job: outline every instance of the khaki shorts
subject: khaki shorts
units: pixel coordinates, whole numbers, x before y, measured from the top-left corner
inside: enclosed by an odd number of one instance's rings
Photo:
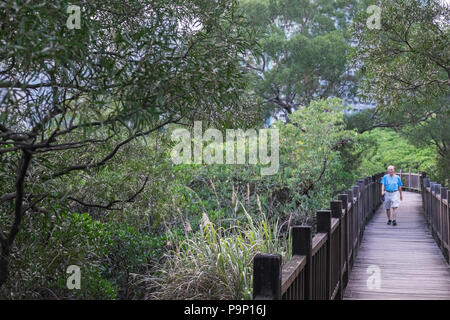
[[[399,206],[399,191],[394,191],[396,192],[385,192],[385,199],[383,205],[385,209],[395,208]]]

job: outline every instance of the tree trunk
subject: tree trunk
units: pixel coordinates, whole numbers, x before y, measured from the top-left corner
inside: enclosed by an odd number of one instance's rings
[[[4,249],[2,249],[2,252],[0,256],[0,289],[2,286],[6,281],[8,277],[9,273],[9,253],[5,254]]]
[[[32,156],[30,152],[26,150],[22,150],[22,154],[19,165],[16,180],[16,191],[14,217],[14,221],[7,238],[1,238],[1,247],[2,249],[0,255],[0,289],[6,281],[8,277],[9,273],[9,257],[12,245],[17,234],[22,220],[23,214],[24,184],[25,179],[26,175]]]

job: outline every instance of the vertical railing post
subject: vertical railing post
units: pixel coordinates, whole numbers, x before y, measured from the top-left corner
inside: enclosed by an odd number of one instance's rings
[[[378,185],[377,191],[378,189],[377,194],[378,204],[382,203],[381,202],[381,179],[383,176],[383,174],[381,174],[378,176],[377,187]]]
[[[363,209],[364,207],[363,214],[363,218],[362,225],[363,231],[365,228],[366,221],[368,214],[368,205],[367,207],[368,201],[368,182],[367,178],[364,178],[362,182],[363,186],[363,194],[364,192],[363,199]]]
[[[355,218],[356,216],[356,227],[355,229],[356,245],[354,245],[355,257],[356,257],[358,250],[360,242],[360,236],[361,216],[361,191],[360,193],[361,187],[357,185],[353,187],[353,194],[356,199],[355,207],[356,211]]]
[[[355,210],[353,198],[353,190],[350,189],[346,191],[348,196],[348,201],[351,205],[351,209],[347,212],[349,223],[348,222],[349,227],[348,231],[349,235],[349,245],[348,250],[350,254],[349,259],[349,268],[353,266],[354,259],[354,255],[353,246],[355,237],[354,230],[355,219],[354,210]]]
[[[410,190],[411,186],[411,173],[412,173],[411,169],[409,169],[408,180],[408,187]]]
[[[430,182],[430,197],[429,195],[430,203],[430,218],[431,232],[434,238],[435,236],[435,218],[434,213],[435,209],[433,208],[435,207],[434,194],[433,196],[435,182],[431,181]]]
[[[306,256],[306,264],[304,268],[305,285],[304,292],[305,296],[305,300],[311,300],[312,294],[312,230],[311,226],[294,226],[292,229],[292,255],[302,255]]]
[[[339,288],[335,298],[338,300],[342,300],[343,294],[343,273],[344,251],[345,246],[344,243],[344,237],[345,227],[343,223],[342,204],[342,200],[333,200],[330,204],[331,213],[333,218],[339,219],[339,231],[338,248],[334,248],[339,251],[338,257],[338,261],[335,261],[335,267],[337,263],[338,274]],[[331,289],[334,290],[334,288]]]
[[[346,194],[339,194],[337,199],[341,200],[342,206],[344,210],[344,217],[341,221],[342,224],[343,222],[344,230],[343,235],[342,235],[344,239],[344,259],[346,267],[346,271],[344,273],[344,285],[343,287],[344,289],[348,281],[348,276],[350,271],[349,256],[350,251],[349,248],[349,224],[350,218],[349,220],[348,203],[348,195]]]
[[[370,200],[371,196],[370,195],[371,185],[370,183],[371,179],[370,177],[366,177],[366,223],[369,219],[371,211],[370,208]]]
[[[425,211],[426,215],[426,220],[429,227],[430,225],[430,205],[429,196],[427,188],[430,187],[430,179],[428,178],[424,178],[423,181],[424,202]]]
[[[447,188],[442,186],[439,188],[440,200],[439,210],[440,218],[440,226],[441,242],[441,246],[443,253],[446,249],[447,241],[447,232],[446,211],[444,212],[445,207],[444,202],[447,196]]]
[[[435,187],[435,199],[436,207],[435,205],[436,211],[436,227],[438,242],[438,246],[441,247],[442,247],[442,242],[441,244],[442,239],[441,226],[441,204],[440,199],[438,199],[439,194],[440,196],[440,190],[441,186],[440,184],[436,184]]]
[[[281,300],[281,278],[282,274],[281,263],[281,255],[267,254],[256,254],[254,258],[253,273],[253,300]]]
[[[419,178],[419,188],[422,199],[422,206],[424,210],[424,215],[426,216],[425,208],[426,204],[425,205],[424,188],[424,181],[425,177],[423,173],[420,173]]]
[[[358,240],[360,234],[361,228],[360,228],[362,223],[363,203],[362,198],[363,200],[363,188],[361,180],[359,180],[356,185],[358,188],[357,196],[358,208],[358,228],[357,226],[358,234]],[[359,245],[359,239],[358,241],[358,247]]]
[[[450,263],[450,190],[447,190],[447,198],[446,196],[447,202],[447,209],[446,213],[447,217],[447,242],[448,246],[447,255],[447,262]]]
[[[370,216],[371,210],[370,206],[371,202],[371,180],[370,176],[365,178],[366,182],[366,218],[367,222]]]
[[[326,299],[330,301],[331,293],[331,236],[331,210],[318,210],[317,213],[317,233],[327,233],[326,258],[326,286],[325,290],[326,294]]]
[[[381,180],[382,174],[378,174],[377,173],[375,182],[376,198],[376,208],[381,202]]]
[[[372,208],[373,200],[373,177],[371,176],[367,178],[368,180],[368,200],[369,198],[368,205],[368,214],[369,218],[371,216],[373,207]]]
[[[379,179],[379,175],[377,174],[375,175],[374,176],[374,211],[376,210],[380,201],[379,190],[378,190],[380,187]]]
[[[425,206],[424,194],[423,190],[424,178],[425,178],[424,173],[419,171],[419,178],[418,176],[419,181],[418,182],[419,186],[418,186],[420,193],[422,197],[422,203],[423,209]]]
[[[375,180],[373,174],[370,178],[370,215],[372,215],[374,211],[374,202],[375,197],[374,188],[375,184],[374,182]]]
[[[366,190],[366,181],[367,180],[363,179],[360,181],[361,191],[361,200],[362,206],[361,219],[361,223],[360,227],[361,231],[361,238],[363,233],[364,230],[366,214],[366,205],[365,207],[366,201],[366,195],[367,197]]]

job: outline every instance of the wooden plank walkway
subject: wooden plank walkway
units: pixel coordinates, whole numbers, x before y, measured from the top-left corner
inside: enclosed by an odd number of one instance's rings
[[[450,299],[450,268],[436,244],[426,224],[422,209],[422,199],[420,194],[411,192],[403,192],[404,199],[400,204],[397,220],[397,227],[386,225],[387,219],[384,209],[380,207],[366,227],[360,248],[351,272],[348,284],[344,294],[344,299],[351,300],[365,299],[388,300],[392,299],[417,300],[433,299],[437,300]],[[380,271],[380,288],[368,288],[367,281],[371,275],[368,271],[368,266],[378,266]]]

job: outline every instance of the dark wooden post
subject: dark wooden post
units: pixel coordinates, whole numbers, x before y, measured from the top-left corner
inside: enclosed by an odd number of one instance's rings
[[[381,203],[381,190],[382,186],[381,184],[381,180],[384,175],[383,173],[380,173],[377,180],[378,180],[377,182],[378,188],[377,195],[378,201],[377,199],[379,206]]]
[[[355,213],[354,197],[353,188],[347,191],[348,196],[348,200],[351,204],[351,209],[348,213],[349,225],[349,241],[350,239],[349,248],[349,252],[351,253],[349,259],[351,268],[353,266],[354,258],[354,243],[356,238],[355,227],[354,227],[356,222]]]
[[[312,234],[312,230],[311,226],[294,226],[292,229],[292,255],[302,255],[306,256],[306,264],[304,268],[305,284],[304,292],[305,296],[305,300],[311,300],[312,294]]]
[[[361,208],[360,186],[356,185],[357,186],[353,186],[353,195],[355,199],[356,197],[356,202],[354,203],[355,209],[354,207],[355,227],[355,231],[354,229],[355,235],[355,244],[353,249],[355,258],[357,254],[360,241],[360,235],[361,215],[360,217],[361,209]]]
[[[345,228],[342,210],[342,201],[338,200],[333,200],[330,204],[331,213],[333,218],[339,219],[339,247],[335,250],[339,250],[338,261],[336,261],[339,274],[339,288],[337,293],[335,299],[342,300],[343,296],[343,291],[344,287],[343,280],[343,272],[344,252],[345,246],[344,244],[345,240],[344,235],[345,237]],[[334,290],[334,288],[331,289]]]
[[[436,207],[437,203],[436,198],[436,189],[437,183],[433,182],[431,184],[431,191],[432,205],[432,209],[431,213],[432,217],[433,233],[433,235],[435,238],[437,233],[436,228],[437,224],[436,213],[437,212]]]
[[[442,236],[441,231],[441,226],[440,205],[440,201],[438,198],[438,197],[440,194],[440,190],[441,186],[440,184],[436,184],[435,187],[435,192],[436,212],[436,229],[439,242],[439,248],[441,245]]]
[[[379,208],[378,207],[381,203],[381,185],[380,180],[381,178],[381,174],[377,174],[376,176],[375,174],[375,209]]]
[[[424,174],[423,173],[419,171],[419,175],[418,177],[419,181],[418,182],[419,186],[418,187],[422,197],[422,206],[424,207],[425,202],[424,198],[423,187],[424,181],[423,183],[424,178]]]
[[[373,178],[373,212],[375,212],[378,206],[379,198],[378,199],[378,194],[377,190],[379,185],[378,182],[378,175],[374,175]]]
[[[366,196],[366,221],[368,221],[371,212],[370,208],[371,194],[370,195],[371,190],[371,186],[370,181],[371,181],[370,177],[366,177],[365,179],[366,191],[365,190]]]
[[[447,210],[446,215],[447,213],[447,237],[448,235],[447,242],[448,246],[447,257],[447,262],[450,263],[450,190],[447,190],[447,198],[446,196],[447,202]]]
[[[429,227],[428,208],[429,207],[427,193],[427,188],[429,185],[430,180],[427,176],[426,172],[420,172],[420,190],[422,197],[422,205],[427,224]]]
[[[447,197],[447,193],[448,189],[447,187],[440,187],[439,193],[441,198],[440,201],[440,225],[441,243],[441,247],[443,252],[446,251],[446,247],[448,244],[448,232],[447,234],[448,228],[447,211],[445,206],[444,201]],[[443,254],[446,255],[447,251]]]
[[[371,176],[367,178],[368,180],[368,216],[370,217],[372,213],[373,193],[373,177]]]
[[[363,207],[361,226],[361,238],[363,234],[365,229],[365,228],[367,216],[367,200],[368,196],[367,191],[367,182],[364,178],[361,184],[362,184],[362,209]]]
[[[344,273],[344,289],[348,281],[348,275],[350,271],[349,268],[350,268],[349,261],[349,254],[350,252],[349,247],[350,243],[349,232],[349,224],[350,218],[349,220],[348,203],[348,195],[346,194],[340,194],[339,193],[338,198],[342,202],[342,206],[344,209],[344,214],[343,218],[341,222],[344,226],[344,231],[343,235],[344,241],[344,253],[345,269],[346,269]]]
[[[370,201],[369,205],[370,211],[370,215],[372,215],[374,210],[374,197],[375,199],[374,186],[375,186],[374,181],[375,180],[373,174],[370,178],[369,184],[370,186]]]
[[[372,200],[372,177],[368,177],[367,180],[367,185],[368,191],[367,189],[368,197],[367,205],[368,213],[368,217],[370,217],[372,212],[372,206],[371,208]]]
[[[327,233],[326,260],[327,262],[326,265],[326,299],[329,300],[331,296],[331,231],[331,210],[318,210],[317,213],[317,233],[322,233],[320,232]]]
[[[254,258],[253,273],[253,300],[281,300],[281,262],[282,262],[281,255],[267,254],[256,254]]]
[[[361,232],[362,232],[364,224],[365,224],[366,210],[365,206],[366,200],[366,188],[365,179],[361,179],[358,184],[359,184],[360,188],[361,206],[361,222],[360,226]]]
[[[361,228],[363,231],[365,223],[367,214],[366,206],[367,198],[367,187],[366,180],[365,178],[361,181],[360,186],[361,184],[362,202],[362,215]]]
[[[411,189],[411,169],[409,169],[408,178],[408,188]]]
[[[435,231],[434,228],[435,228],[434,223],[434,205],[435,207],[434,198],[434,194],[433,196],[435,182],[431,181],[430,182],[430,219],[431,231],[434,238],[435,234],[434,236]]]
[[[430,187],[430,179],[428,178],[424,178],[423,182],[424,202],[424,207],[426,214],[426,220],[429,227],[430,225],[430,204],[428,192],[427,188]]]

